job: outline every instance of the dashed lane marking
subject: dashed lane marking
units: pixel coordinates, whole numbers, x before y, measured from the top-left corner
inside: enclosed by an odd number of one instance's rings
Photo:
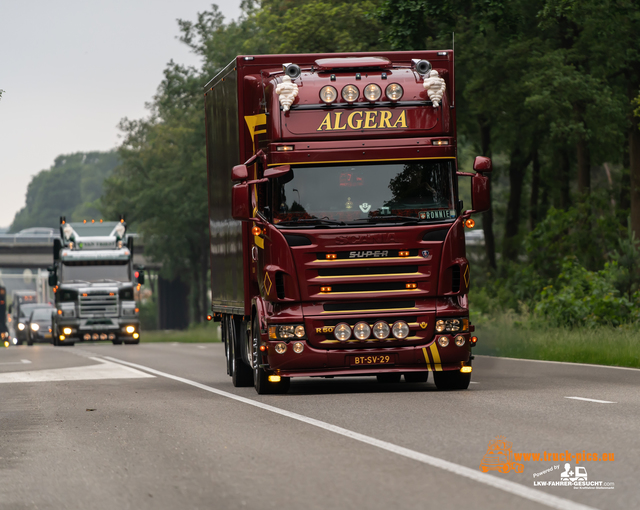
[[[15,372],[0,373],[0,383],[39,382],[67,381],[78,380],[121,379],[138,378],[153,378],[154,376],[148,373],[137,370],[133,368],[110,362],[100,358],[91,357],[97,364],[88,366]]]
[[[13,362],[4,362],[0,363],[0,365],[16,365],[29,364],[33,363],[29,360],[23,359],[19,360],[21,361]]]
[[[593,402],[598,403],[603,403],[607,404],[612,403],[617,403],[617,402],[602,400],[593,399],[589,398],[577,397],[574,396],[570,397],[565,397],[563,398],[569,399],[585,401]]]
[[[558,510],[595,510],[594,508],[562,498],[513,482],[435,457],[384,441],[309,417],[288,411],[234,394],[184,378],[156,370],[148,367],[106,356],[108,360],[193,386],[218,395],[314,426],[325,430],[390,452],[418,462],[450,472],[477,482]]]

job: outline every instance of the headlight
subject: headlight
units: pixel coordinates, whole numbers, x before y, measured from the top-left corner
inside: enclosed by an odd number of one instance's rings
[[[375,84],[370,84],[365,87],[364,92],[365,98],[372,102],[378,100],[381,96],[382,92],[379,86]]]
[[[63,329],[63,333],[68,336],[72,334],[73,331],[72,328],[66,327],[64,328]]]
[[[348,340],[351,336],[352,331],[350,327],[347,323],[340,323],[336,325],[334,331],[334,335],[336,339],[340,341],[344,341]]]
[[[410,331],[408,326],[406,322],[402,321],[397,321],[399,322],[394,323],[392,329],[392,333],[395,338],[400,340],[404,339],[408,336]]]
[[[346,102],[351,103],[356,101],[359,97],[359,89],[353,85],[346,85],[342,90],[342,97]]]
[[[385,94],[388,99],[392,101],[397,101],[401,99],[403,95],[403,88],[399,84],[395,83],[391,83],[386,87]]]
[[[269,338],[273,340],[281,339],[304,338],[306,337],[306,333],[304,325],[296,324],[287,324],[285,325],[279,325],[269,326]]]
[[[371,333],[371,329],[369,325],[365,322],[358,322],[354,328],[353,333],[356,338],[360,340],[365,340],[369,337]]]
[[[447,347],[449,343],[449,339],[447,337],[443,336],[441,337],[439,337],[438,342],[441,347]]]
[[[122,314],[125,315],[131,316],[135,315],[136,311],[136,309],[135,308],[123,307],[122,310]]]
[[[285,353],[287,349],[287,345],[284,343],[280,342],[275,345],[275,349],[276,353],[280,354],[284,354]]]
[[[390,327],[385,321],[379,321],[374,324],[373,331],[374,336],[378,339],[381,340],[388,338],[390,331]]]
[[[437,332],[469,332],[469,318],[448,318],[446,319],[437,320],[435,328]]]
[[[463,346],[465,342],[465,340],[464,336],[460,335],[459,335],[455,337],[455,344],[459,347]]]
[[[18,324],[18,328],[21,332],[22,331],[25,329],[25,324],[21,323]]]
[[[130,334],[135,332],[135,327],[133,326],[126,326],[126,332]]]
[[[325,103],[330,103],[334,102],[337,98],[337,93],[336,89],[332,86],[327,85],[323,87],[320,92],[320,96],[321,100]]]
[[[75,308],[71,307],[67,307],[63,308],[58,309],[58,315],[60,315],[64,317],[74,317],[75,315]]]
[[[40,326],[36,323],[31,323],[30,326],[31,330],[34,331],[34,332],[39,330],[40,328]]]

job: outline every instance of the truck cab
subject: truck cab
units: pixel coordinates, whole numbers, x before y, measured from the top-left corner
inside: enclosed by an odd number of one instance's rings
[[[135,271],[132,263],[133,249],[133,238],[126,236],[126,225],[123,219],[117,222],[96,222],[68,223],[61,217],[61,240],[54,243],[54,265],[50,268],[49,283],[54,288],[56,311],[53,322],[53,344],[57,346],[73,345],[77,342],[98,341],[110,341],[114,344],[137,344],[140,340],[140,332],[138,312],[134,290],[144,282],[144,274],[141,269]]]

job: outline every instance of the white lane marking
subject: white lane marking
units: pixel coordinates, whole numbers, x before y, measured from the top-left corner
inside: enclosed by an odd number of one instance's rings
[[[0,365],[13,365],[30,364],[31,362],[31,361],[24,359],[21,360],[17,362],[4,362],[0,363]]]
[[[479,382],[471,381],[470,384],[479,384]]]
[[[565,397],[563,398],[570,399],[593,402],[598,403],[617,403],[617,402],[601,400],[579,397]]]
[[[543,363],[558,364],[574,366],[580,366],[600,368],[605,368],[623,370],[640,371],[638,368],[624,367],[615,366],[607,365],[603,365],[580,363],[567,362],[544,360],[539,360],[520,358],[515,358],[494,356],[480,355],[476,355],[474,356],[481,357],[499,359],[530,362]]]
[[[513,482],[435,457],[349,430],[335,425],[282,409],[237,395],[187,379],[137,364],[106,356],[108,360],[193,386],[215,394],[299,421],[405,457],[431,466],[445,470],[472,480],[558,510],[595,510],[594,508],[562,498]]]
[[[181,345],[177,342],[173,342],[168,345],[175,346]]]
[[[197,348],[204,349],[208,348],[206,346],[202,346],[198,345]]]
[[[0,373],[0,383],[35,382],[69,381],[74,380],[126,379],[127,378],[153,378],[154,376],[149,374],[132,368],[109,362],[99,358],[90,357],[99,364],[88,366],[39,370],[16,372]]]

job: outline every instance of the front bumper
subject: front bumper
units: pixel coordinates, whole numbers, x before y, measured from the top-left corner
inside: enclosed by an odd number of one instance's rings
[[[126,317],[115,317],[95,319],[87,318],[58,318],[57,325],[57,335],[64,335],[66,340],[70,340],[75,342],[92,341],[134,340],[137,334],[139,339],[140,329],[139,318],[128,316]],[[71,328],[72,332],[69,336],[63,333],[65,328]],[[133,332],[127,332],[126,327],[134,327]]]
[[[368,375],[387,373],[397,373],[458,370],[471,364],[471,345],[469,341],[470,334],[465,333],[466,341],[464,345],[459,347],[453,342],[453,335],[440,335],[436,337],[449,336],[450,340],[448,347],[442,347],[436,343],[435,338],[427,344],[398,347],[387,347],[359,349],[334,349],[330,350],[314,348],[305,340],[300,340],[305,346],[300,354],[294,352],[292,348],[294,341],[288,342],[286,351],[281,355],[276,352],[275,347],[280,341],[262,339],[262,344],[266,346],[266,353],[263,357],[264,368],[278,375],[286,377],[317,376]]]

